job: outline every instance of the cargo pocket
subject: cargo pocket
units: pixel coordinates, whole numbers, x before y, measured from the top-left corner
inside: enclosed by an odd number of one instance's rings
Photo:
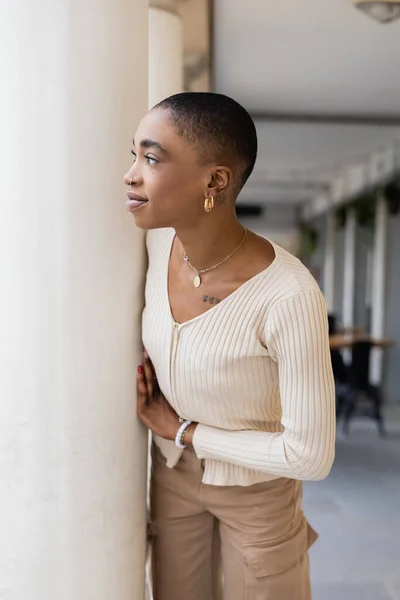
[[[305,519],[299,528],[290,532],[283,538],[273,540],[242,545],[242,549],[245,562],[252,574],[256,578],[262,578],[278,574],[287,571],[299,563],[318,536],[314,530],[310,527]]]

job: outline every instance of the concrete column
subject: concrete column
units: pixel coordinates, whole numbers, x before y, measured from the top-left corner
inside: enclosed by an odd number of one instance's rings
[[[85,1],[5,0],[0,7],[0,79],[5,82],[0,97],[1,156],[0,281],[0,597],[5,600],[143,600],[145,551],[146,433],[135,417],[136,366],[139,362],[144,249],[142,236],[126,211],[122,177],[130,163],[130,144],[138,121],[147,108],[147,4],[141,0]]]
[[[153,0],[149,12],[149,107],[152,107],[166,97],[183,91],[183,40],[182,23],[177,11],[177,0]]]
[[[373,264],[371,331],[373,337],[379,338],[385,336],[385,310],[386,288],[386,269],[387,247],[388,221],[388,209],[385,197],[381,196],[377,204],[375,222],[374,247]],[[374,348],[371,357],[371,383],[377,384],[381,383],[382,375],[383,349]]]
[[[342,314],[343,318],[343,325],[346,327],[350,327],[354,326],[354,311],[355,289],[356,250],[356,237],[357,223],[354,211],[350,209],[347,216],[344,239],[344,271],[343,294]]]
[[[149,109],[165,98],[183,91],[184,68],[183,59],[183,24],[178,12],[178,0],[151,0],[149,12],[148,73],[148,104]],[[151,579],[151,565],[149,560],[146,567],[147,596],[148,600],[153,600],[153,595]],[[148,440],[148,483],[147,498],[149,503],[151,460],[151,444],[152,438],[150,433]]]
[[[335,216],[332,211],[327,213],[326,235],[325,242],[324,267],[324,279],[323,290],[325,298],[327,304],[328,312],[334,312],[334,296],[335,274],[335,236],[336,232],[335,227]]]

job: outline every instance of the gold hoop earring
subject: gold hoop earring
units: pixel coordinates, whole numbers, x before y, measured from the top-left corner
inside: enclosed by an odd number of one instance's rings
[[[210,194],[205,198],[204,206],[204,210],[208,213],[212,211],[214,207],[214,196]]]

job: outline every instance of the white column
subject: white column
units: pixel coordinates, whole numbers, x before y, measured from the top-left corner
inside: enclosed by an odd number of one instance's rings
[[[152,0],[149,11],[148,70],[148,105],[150,109],[164,98],[183,91],[183,25],[177,10],[177,0]],[[147,567],[147,597],[153,599],[151,580],[151,566],[149,561]],[[149,435],[148,442],[148,500],[150,488],[151,435]]]
[[[373,337],[380,338],[385,335],[385,308],[387,241],[388,225],[388,211],[386,199],[382,195],[377,204],[375,222],[375,237],[374,242],[372,296],[371,333]],[[372,351],[371,360],[371,383],[378,384],[381,382],[382,372],[383,350],[376,348]]]
[[[325,242],[324,267],[323,290],[328,310],[328,312],[334,312],[334,296],[335,274],[335,236],[336,232],[335,227],[335,216],[332,211],[327,213],[326,235]]]
[[[181,20],[176,11],[176,1],[171,0],[160,2],[155,0],[149,10],[149,104],[150,108],[165,98],[176,93],[182,92],[183,88],[183,37]]]
[[[354,326],[354,312],[355,290],[356,249],[356,235],[357,223],[354,210],[349,209],[347,217],[344,235],[344,263],[343,300],[342,308],[343,320],[344,327],[350,327]]]
[[[0,99],[1,156],[0,281],[0,597],[9,600],[143,600],[145,550],[146,434],[135,415],[135,375],[140,353],[140,315],[142,303],[143,235],[136,230],[126,210],[122,177],[130,162],[130,147],[136,124],[147,108],[147,5],[140,0],[115,0],[107,2],[70,0],[5,0],[0,7],[0,78],[3,83]]]

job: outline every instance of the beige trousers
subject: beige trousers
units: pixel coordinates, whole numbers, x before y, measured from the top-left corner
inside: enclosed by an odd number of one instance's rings
[[[302,514],[301,501],[302,489],[301,482],[287,479],[280,479],[247,487],[232,486],[222,487],[202,484],[203,464],[192,451],[186,450],[175,469],[169,469],[159,449],[153,446],[151,509],[152,513],[152,553],[154,600],[226,600],[311,600],[307,550],[317,537]],[[221,595],[221,572],[223,582]]]

